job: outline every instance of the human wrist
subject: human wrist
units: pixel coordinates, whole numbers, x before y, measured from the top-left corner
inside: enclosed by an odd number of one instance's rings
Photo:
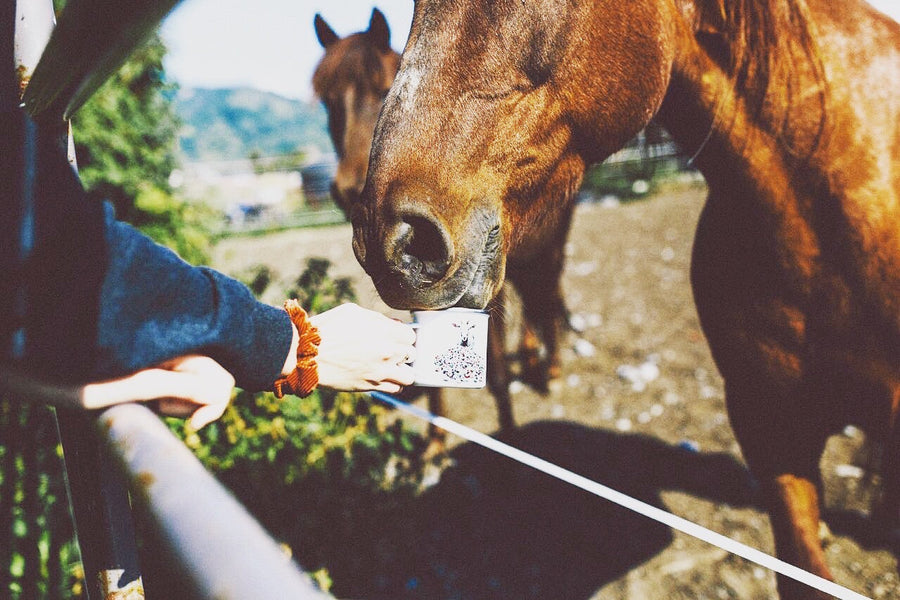
[[[297,363],[297,352],[299,341],[299,334],[296,326],[290,318],[289,320],[291,331],[291,340],[285,360],[280,372],[281,376],[284,377],[288,376],[294,369]]]
[[[291,350],[282,370],[282,377],[276,380],[273,385],[276,397],[281,398],[286,392],[303,397],[307,396],[318,386],[318,367],[316,358],[318,354],[318,347],[321,340],[318,330],[312,323],[309,316],[296,300],[291,299],[284,302],[284,308],[291,320],[293,328]],[[291,356],[295,357],[291,367]]]

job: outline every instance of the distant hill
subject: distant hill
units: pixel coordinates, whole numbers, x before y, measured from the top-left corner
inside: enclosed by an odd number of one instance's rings
[[[189,162],[200,161],[245,159],[254,154],[262,156],[276,156],[293,153],[311,146],[323,152],[332,152],[332,146],[327,133],[327,116],[321,104],[288,99],[275,94],[247,88],[231,89],[201,89],[181,88],[175,99],[175,110],[183,124],[180,134],[180,146],[184,160]]]

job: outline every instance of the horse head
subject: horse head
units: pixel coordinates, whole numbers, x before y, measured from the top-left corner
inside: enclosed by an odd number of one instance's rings
[[[390,31],[384,16],[376,7],[372,12],[368,30],[340,38],[319,14],[315,15],[314,24],[317,37],[325,52],[314,73],[313,86],[315,93],[322,101],[328,114],[328,130],[339,160],[331,194],[340,207],[347,212],[357,200],[364,185],[375,123],[388,90],[393,82],[399,63],[399,55],[390,47]]]
[[[396,308],[440,308],[457,305],[482,309],[501,288],[507,261],[525,262],[543,249],[545,237],[565,218],[561,198],[570,198],[581,182],[585,166],[608,156],[636,134],[657,111],[668,85],[673,49],[665,2],[599,2],[587,0],[502,0],[497,2],[418,0],[399,71],[375,130],[368,178],[361,206],[353,212],[355,252],[385,301]]]

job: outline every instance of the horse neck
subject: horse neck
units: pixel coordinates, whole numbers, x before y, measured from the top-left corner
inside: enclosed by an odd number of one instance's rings
[[[746,189],[772,188],[785,190],[790,178],[789,172],[798,166],[798,160],[808,160],[812,153],[804,159],[784,144],[783,132],[787,130],[800,131],[809,130],[809,123],[790,123],[803,111],[787,110],[783,115],[788,121],[777,121],[772,116],[753,109],[744,91],[710,54],[699,40],[695,25],[683,17],[677,25],[677,48],[669,88],[658,115],[659,119],[703,174],[712,189],[719,187]],[[821,89],[821,83],[810,78],[803,86],[810,89]],[[705,0],[695,0],[701,5]]]
[[[723,75],[713,70],[690,69],[673,71],[672,80],[657,117],[677,142],[684,153],[690,156],[690,163],[701,171],[710,186],[735,185],[734,179],[755,180],[754,173],[761,168],[771,169],[774,165],[770,164],[754,166],[752,162],[755,156],[757,163],[761,157],[755,146],[765,143],[760,137],[758,128],[741,110],[741,95],[734,89]]]

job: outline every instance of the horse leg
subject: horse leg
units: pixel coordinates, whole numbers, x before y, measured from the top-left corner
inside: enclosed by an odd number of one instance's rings
[[[528,269],[520,269],[510,273],[509,277],[516,287],[522,302],[522,335],[520,343],[520,355],[522,359],[522,380],[545,394],[549,388],[549,382],[561,376],[559,352],[559,342],[562,324],[565,320],[566,311],[561,288],[561,277],[563,265],[563,253],[561,248],[556,252],[548,254],[546,258],[530,265]]]
[[[521,326],[521,334],[518,353],[522,367],[522,380],[537,388],[542,389],[546,387],[546,381],[547,377],[544,372],[542,354],[546,354],[546,348],[544,348],[532,322],[523,315]]]
[[[882,488],[880,497],[873,511],[872,519],[878,527],[884,530],[894,532],[900,527],[900,421],[900,416],[897,411],[900,406],[900,390],[895,390],[893,399],[891,415],[888,420],[890,424],[887,435],[882,448],[881,466]],[[895,532],[892,537],[897,537]]]
[[[829,580],[834,579],[827,565],[819,534],[820,522],[819,493],[817,484],[807,476],[785,473],[774,478],[763,487],[769,500],[771,522],[775,538],[777,555],[783,560]],[[787,577],[778,575],[778,591],[782,600],[806,599],[825,600],[832,596]]]
[[[509,391],[509,376],[505,353],[505,334],[504,317],[505,295],[502,288],[500,292],[489,304],[488,310],[492,317],[489,322],[488,330],[487,367],[487,383],[497,405],[499,427],[501,431],[511,431],[515,426],[511,406]]]
[[[751,471],[759,482],[768,511],[775,540],[776,554],[780,559],[829,580],[834,579],[827,565],[820,537],[820,496],[821,482],[818,464],[824,450],[827,434],[807,404],[802,408],[784,401],[783,393],[775,392],[765,402],[766,393],[756,387],[737,390],[725,381],[730,421]],[[788,577],[778,575],[778,589],[781,600],[825,600],[831,596]]]

